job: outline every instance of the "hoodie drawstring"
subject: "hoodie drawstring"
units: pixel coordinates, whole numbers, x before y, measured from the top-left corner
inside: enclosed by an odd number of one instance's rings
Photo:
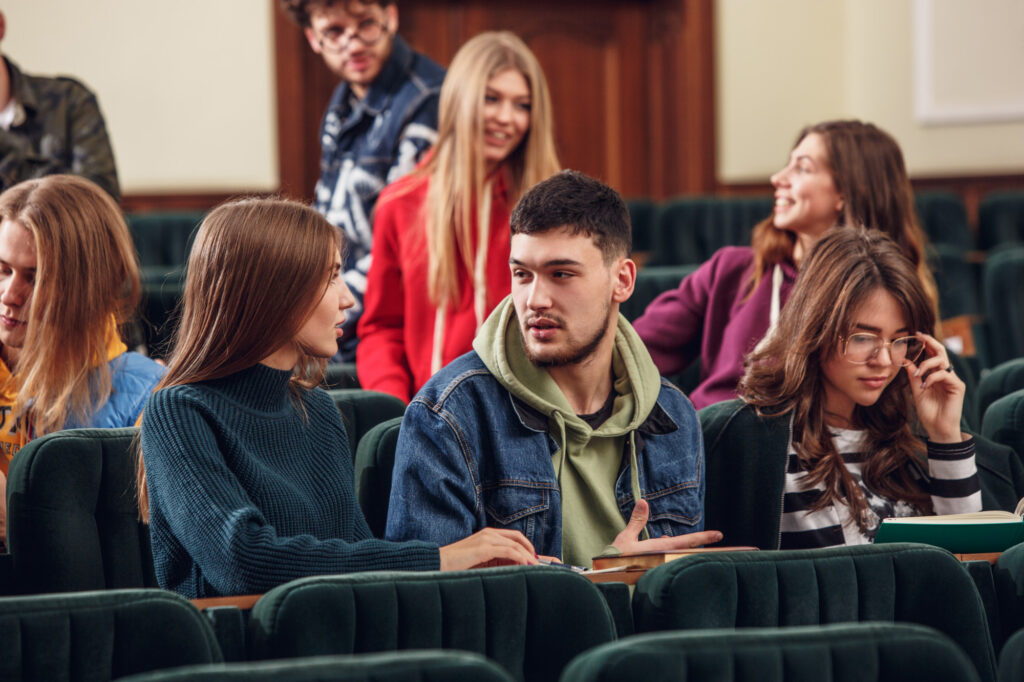
[[[629,435],[628,443],[630,458],[630,466],[631,488],[634,502],[634,506],[642,497],[642,492],[640,487],[636,445],[635,436],[635,431],[631,431]],[[641,530],[641,539],[646,540],[651,538],[646,526]]]

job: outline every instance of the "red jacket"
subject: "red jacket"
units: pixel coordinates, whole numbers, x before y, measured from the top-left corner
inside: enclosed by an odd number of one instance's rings
[[[407,176],[384,189],[377,203],[373,234],[372,260],[368,275],[363,313],[358,325],[357,368],[360,384],[363,388],[392,394],[407,402],[430,377],[436,309],[428,295],[426,241],[423,212],[429,181],[421,177]],[[485,269],[486,295],[485,316],[510,293],[510,211],[505,183],[500,176],[493,182],[489,244]],[[472,276],[460,262],[459,271],[460,302],[446,311],[441,354],[442,365],[471,350],[477,327]]]

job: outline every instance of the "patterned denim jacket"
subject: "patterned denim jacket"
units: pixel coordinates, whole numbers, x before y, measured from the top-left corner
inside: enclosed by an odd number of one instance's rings
[[[321,176],[316,186],[314,207],[344,233],[346,250],[342,267],[346,283],[356,299],[354,307],[347,311],[342,360],[354,361],[357,321],[361,316],[372,242],[372,211],[381,190],[388,184],[411,171],[423,152],[436,141],[439,93],[445,70],[426,57],[415,52],[396,34],[389,58],[361,101],[355,101],[349,85],[343,81],[336,89],[325,113],[321,129]]]
[[[12,93],[16,106],[13,124],[9,130],[0,129],[0,191],[24,180],[62,173],[78,175],[93,181],[117,200],[120,192],[115,163],[103,117],[94,94],[77,80],[65,77],[50,78],[23,74],[10,59],[2,58],[0,68],[6,68],[10,77]]]
[[[548,419],[512,396],[491,374],[475,351],[469,352],[445,367],[423,388],[408,407],[402,423],[396,453],[386,535],[391,540],[419,539],[445,545],[463,538],[487,526],[520,530],[533,544],[538,554],[561,556],[562,501],[551,457],[559,446],[549,434]],[[651,514],[647,529],[651,537],[683,534],[703,530],[704,486],[702,436],[693,406],[678,389],[663,379],[655,408],[635,433],[641,494],[650,504]],[[624,521],[628,520],[634,505],[626,456],[614,489]]]

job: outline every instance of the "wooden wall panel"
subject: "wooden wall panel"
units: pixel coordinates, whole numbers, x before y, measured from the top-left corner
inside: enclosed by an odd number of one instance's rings
[[[404,0],[400,5],[400,32],[413,47],[446,65],[463,42],[483,30],[513,30],[533,49],[545,72],[553,98],[558,149],[563,164],[603,179],[625,195],[662,197],[684,192],[707,192],[714,188],[711,0],[571,0],[564,2],[525,0],[515,3],[497,3],[484,0]],[[315,139],[312,111],[323,112],[314,102],[334,85],[323,80],[325,70],[303,42],[283,33],[300,34],[282,15],[278,21],[278,62],[285,62],[288,94],[281,94],[279,107],[286,109],[296,96],[301,98],[294,112],[282,112],[281,162],[282,184],[289,193],[315,179],[318,156],[296,139],[296,130],[283,131],[285,125],[302,125],[306,140]],[[304,57],[288,54],[295,49],[308,54]],[[305,88],[305,96],[293,90]]]

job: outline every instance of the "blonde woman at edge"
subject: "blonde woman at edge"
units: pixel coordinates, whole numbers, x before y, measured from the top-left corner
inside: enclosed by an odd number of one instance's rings
[[[147,404],[142,422],[139,479],[140,514],[148,519],[156,577],[160,586],[193,598],[260,593],[302,576],[375,570],[456,570],[489,563],[537,564],[533,547],[519,531],[489,529],[443,547],[433,543],[384,541],[373,538],[355,498],[352,463],[346,431],[332,399],[318,387],[327,359],[334,355],[352,297],[341,276],[341,233],[310,207],[279,199],[252,199],[224,204],[210,213],[199,228],[189,257],[179,325],[166,376]]]
[[[376,210],[371,266],[366,289],[365,309],[358,328],[357,370],[362,387],[390,393],[407,402],[439,368],[470,349],[476,331],[493,308],[511,291],[508,271],[510,210],[527,189],[560,170],[554,143],[550,98],[544,76],[535,56],[519,38],[508,32],[487,32],[470,39],[455,55],[441,90],[438,141],[420,169],[382,191]]]

